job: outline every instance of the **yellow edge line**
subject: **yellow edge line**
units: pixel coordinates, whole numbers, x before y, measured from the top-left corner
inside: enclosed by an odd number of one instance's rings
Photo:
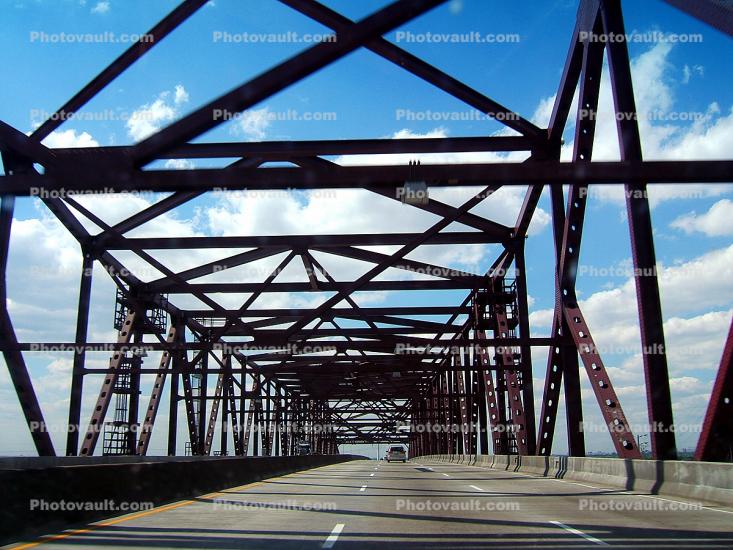
[[[19,550],[36,547],[42,544],[67,538],[71,536],[87,533],[93,531],[98,528],[109,526],[126,521],[166,511],[190,504],[196,501],[188,500],[142,512],[115,519],[93,524],[86,528],[69,531],[60,534],[49,536],[44,536],[39,540],[34,542],[23,544],[13,547],[13,550]]]
[[[114,519],[92,524],[86,528],[69,531],[54,535],[45,536],[35,542],[25,543],[12,547],[12,550],[22,550],[39,546],[39,545],[67,538],[73,536],[90,532],[100,528],[151,515],[167,511],[198,502],[195,500],[186,500],[145,511],[128,515]],[[227,489],[223,491],[210,493],[197,498],[209,498],[236,490],[246,489],[250,489],[263,484],[269,480],[285,478],[301,474],[303,472],[322,468],[326,466],[319,467],[272,478],[268,478],[264,480]]]

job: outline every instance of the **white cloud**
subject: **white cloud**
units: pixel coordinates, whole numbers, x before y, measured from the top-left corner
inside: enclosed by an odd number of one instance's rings
[[[632,60],[631,69],[644,159],[650,160],[709,160],[726,159],[733,148],[733,108],[723,109],[715,102],[708,105],[704,112],[688,112],[680,107],[674,87],[676,68],[669,60],[674,44],[666,42],[659,42],[647,51]],[[603,68],[593,155],[594,161],[612,161],[620,158],[610,79],[607,66]],[[730,192],[733,186],[721,184],[711,185],[679,185],[656,184],[649,187],[649,198],[652,208],[664,201],[718,196]],[[592,196],[600,200],[620,204],[624,202],[623,186],[611,185],[598,185]],[[545,99],[540,105],[535,115],[539,120],[549,119],[550,107]],[[562,159],[566,161],[572,158],[573,141],[569,140],[562,148]],[[577,92],[569,120],[568,128],[574,128],[577,99]],[[702,76],[704,68],[697,66],[689,68],[690,73]]]
[[[91,13],[98,14],[105,14],[109,12],[111,7],[109,1],[100,1],[91,9]]]
[[[100,145],[89,133],[85,132],[77,133],[76,130],[71,129],[63,131],[54,131],[41,142],[49,148],[66,148],[89,147],[95,147]]]
[[[549,329],[541,332],[549,335],[552,324],[554,315],[554,310],[552,309],[533,310],[530,314],[530,326],[536,335],[538,327]]]
[[[164,123],[171,122],[178,116],[179,112],[178,108],[189,100],[189,96],[185,89],[182,85],[177,85],[174,91],[172,101],[171,98],[171,92],[167,91],[162,92],[152,103],[146,104],[140,107],[132,113],[126,124],[129,136],[136,141],[140,141],[148,137],[158,131]]]
[[[733,314],[733,246],[714,250],[680,265],[658,268],[666,347],[676,424],[699,426],[703,416],[714,374],[718,366]],[[632,424],[643,425],[647,420],[643,365],[634,280],[630,278],[613,288],[593,293],[579,303],[625,411]],[[530,318],[533,334],[548,334],[553,314],[552,308],[532,311]],[[584,408],[589,419],[597,414],[598,409],[586,376],[582,376]],[[533,350],[533,358],[538,369],[545,369],[547,349]],[[695,433],[679,434],[679,447],[694,445]],[[604,445],[600,436],[587,435],[595,446]],[[557,435],[560,448],[562,444],[561,428]],[[544,370],[539,370],[537,376],[544,376]]]
[[[683,68],[683,75],[682,84],[688,84],[693,76],[693,75],[703,77],[704,75],[704,67],[700,65],[693,65],[692,67],[686,64],[685,64]]]
[[[663,310],[667,318],[717,309],[733,304],[733,245],[711,251],[681,264],[670,266],[658,265],[657,271]],[[591,331],[596,327],[603,327],[603,335],[615,344],[624,345],[637,340],[638,328],[634,278],[628,278],[624,283],[611,289],[596,292],[581,302],[585,314],[588,318]]]
[[[395,232],[395,222],[399,219],[399,232],[421,233],[441,219],[438,216],[364,190],[351,189],[347,190],[329,190],[300,193],[270,192],[249,192],[224,195],[216,205],[200,210],[199,214],[212,235],[245,235],[268,234],[273,235]],[[496,245],[458,245],[454,246],[424,246],[409,254],[410,259],[478,273],[484,272],[496,255]],[[499,190],[471,212],[513,227],[523,201],[526,188],[507,187]],[[357,164],[365,162],[380,164],[406,164],[417,157],[422,163],[457,161],[455,154],[433,154],[429,155],[379,155],[376,159],[365,157],[339,157],[334,162],[342,164]],[[374,264],[315,253],[330,273],[339,280],[354,280]],[[431,188],[431,197],[450,205],[461,205],[477,192],[475,188]],[[415,134],[407,130],[400,130],[390,137],[399,139],[446,136],[446,129],[438,128],[424,134]],[[388,269],[378,278],[385,279],[426,278],[403,270]],[[539,232],[549,223],[549,215],[539,208],[530,229],[532,234]],[[366,247],[385,254],[393,253],[396,247]],[[469,230],[461,224],[453,224],[448,230]],[[474,157],[490,155],[477,153]]]
[[[189,94],[181,84],[175,86],[174,93],[174,103],[177,105],[189,102]]]
[[[244,134],[245,138],[250,141],[255,141],[264,139],[267,134],[267,130],[270,126],[272,121],[272,115],[268,106],[260,109],[252,109],[244,111],[237,117],[235,126],[233,126],[232,131],[235,135]]]
[[[534,124],[540,127],[545,128],[549,127],[549,125],[555,101],[555,95],[544,98],[541,100],[531,119]],[[575,111],[571,109],[571,113]]]
[[[399,231],[422,232],[440,218],[365,191],[349,191],[262,195],[245,193],[222,196],[217,202],[200,204],[194,220],[167,215],[150,222],[130,233],[137,236],[165,236],[388,232]],[[700,419],[710,385],[701,371],[715,369],[733,310],[733,247],[718,249],[682,264],[660,267],[660,283],[677,420]],[[54,218],[41,214],[33,220],[16,220],[13,227],[10,280],[11,308],[22,340],[72,340],[76,292],[60,293],[59,288],[77,288],[80,257],[77,243]],[[691,125],[642,122],[646,158],[727,158],[733,133],[733,111],[725,113],[712,103],[701,120]],[[633,279],[590,296],[581,302],[597,343],[602,347],[640,347]],[[674,109],[675,99],[668,77],[673,67],[667,62],[670,48],[658,46],[633,61],[635,84],[640,109]],[[140,107],[127,127],[131,137],[140,140],[176,118],[189,97],[182,84]],[[645,420],[641,354],[603,356],[631,417]],[[335,161],[341,164],[404,164],[417,158],[423,163],[523,161],[521,154],[475,153],[438,153],[429,155],[379,155],[372,157],[341,157]],[[44,411],[64,414],[69,362],[61,357],[49,357],[43,366],[33,369]],[[459,267],[485,263],[494,251],[489,247],[471,246],[424,248],[409,257]],[[112,286],[101,270],[95,277],[90,341],[114,340],[110,325]],[[152,204],[152,199],[138,196],[80,197],[80,201],[112,224]],[[507,186],[473,212],[509,225],[514,222],[525,189]],[[725,199],[700,216],[693,212],[674,221],[675,226],[688,233],[712,231],[714,219],[730,212],[730,202]],[[157,251],[152,255],[176,271],[225,255],[215,251]],[[256,305],[313,307],[327,297],[325,293],[265,294]],[[352,280],[372,264],[313,253],[338,280]],[[97,146],[96,140],[86,132],[70,130],[55,132],[43,142],[52,147]],[[237,125],[248,139],[264,139],[270,124],[269,110],[263,107]],[[619,157],[614,124],[606,118],[599,123],[597,159]],[[476,190],[467,188],[431,189],[431,196],[454,206],[463,202]],[[394,292],[355,293],[358,304],[388,302]],[[554,97],[541,100],[532,118],[542,125],[549,119]],[[536,310],[531,315],[532,328],[550,326],[553,310]],[[447,129],[438,128],[421,135],[403,129],[389,137],[400,138],[447,136]],[[663,186],[652,189],[653,203],[673,197],[680,187]],[[536,214],[531,234],[541,231],[549,222],[549,215],[541,209]],[[145,263],[131,255],[123,260],[134,273],[143,269]],[[223,279],[243,281],[258,278],[251,274],[241,278],[234,271],[215,274]],[[169,159],[166,168],[186,168],[192,165],[184,159]],[[302,280],[304,273],[296,258],[288,275]],[[214,296],[226,306],[242,301],[239,296]],[[609,115],[608,75],[604,75],[604,107]],[[261,263],[260,267],[276,266],[282,255]],[[8,414],[0,404],[1,418],[21,414],[14,409]],[[545,360],[537,360],[537,369],[543,372]],[[704,191],[703,197],[720,192],[717,186],[714,191]],[[387,253],[390,247],[373,247]],[[93,399],[94,388],[84,396]],[[593,402],[585,406],[598,411]]]
[[[334,162],[341,165],[406,165],[413,160],[417,160],[424,164],[488,163],[497,162],[522,161],[528,156],[524,153],[501,154],[493,152],[471,152],[469,153],[443,153],[355,155],[337,157]],[[509,226],[514,226],[526,193],[526,188],[519,186],[504,186],[471,211],[473,213]],[[476,191],[474,187],[444,187],[429,189],[430,197],[453,206],[459,206],[469,200]],[[439,127],[424,133],[415,133],[407,129],[402,129],[387,137],[396,139],[448,137],[448,132],[445,128]],[[528,232],[532,235],[540,233],[550,223],[550,215],[540,207],[537,207]]]
[[[451,14],[456,15],[460,14],[463,10],[463,0],[451,0],[449,4],[449,10]]]
[[[195,164],[191,161],[187,159],[168,159],[163,166],[167,169],[176,169],[178,170],[191,169],[195,168]]]
[[[711,237],[716,236],[724,236],[733,235],[733,201],[726,199],[722,199],[717,202],[704,214],[698,214],[694,211],[679,217],[670,224],[673,227],[681,230],[688,234],[699,232]]]

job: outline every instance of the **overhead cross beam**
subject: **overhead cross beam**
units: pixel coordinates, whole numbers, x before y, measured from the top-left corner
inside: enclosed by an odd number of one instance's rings
[[[184,178],[180,170],[115,170],[101,177],[86,171],[68,173],[20,174],[0,176],[0,185],[6,194],[25,196],[38,195],[39,191],[51,197],[59,193],[107,192],[111,189],[117,193],[155,190],[161,192],[186,191],[205,191],[224,188],[228,190],[274,190],[376,188],[392,189],[413,178],[425,181],[432,187],[453,187],[487,185],[567,184],[572,183],[600,184],[647,183],[687,184],[703,181],[711,183],[728,183],[733,172],[733,161],[724,160],[674,161],[651,161],[625,160],[620,162],[601,161],[582,166],[572,162],[540,161],[530,163],[438,164],[417,166],[411,171],[407,166],[340,166],[328,168],[285,168],[277,167],[234,170],[224,169],[194,169],[187,171]]]

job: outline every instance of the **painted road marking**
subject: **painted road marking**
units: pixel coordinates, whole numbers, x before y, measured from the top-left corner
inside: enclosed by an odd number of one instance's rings
[[[32,548],[46,543],[61,540],[73,536],[87,533],[99,528],[114,525],[126,521],[166,511],[191,504],[196,501],[184,501],[159,508],[155,508],[151,510],[105,522],[93,524],[86,528],[73,530],[50,536],[45,536],[39,541],[28,543],[13,547],[13,550],[18,550]]]
[[[596,544],[603,545],[607,545],[609,544],[599,539],[564,524],[558,521],[550,521],[550,523],[563,529],[573,534],[581,537],[587,540]]]
[[[341,524],[336,524],[331,533],[323,544],[321,548],[328,549],[334,546],[338,539],[346,524],[339,523]]]
[[[707,510],[725,513],[729,514],[733,514],[733,511],[728,510],[724,510],[710,507],[704,505],[702,509]]]
[[[692,502],[688,502],[669,499],[660,497],[653,495],[636,494],[634,493],[625,492],[620,494],[626,495],[654,499],[662,501],[680,504],[688,505],[694,505],[700,503]],[[719,512],[733,514],[733,511],[728,510],[724,510],[708,506],[703,505],[698,509],[701,509]]]
[[[13,550],[23,550],[36,547],[45,543],[57,541],[78,535],[88,533],[100,528],[114,525],[139,518],[164,512],[199,502],[201,500],[185,500],[155,508],[150,510],[134,513],[100,522],[93,523],[84,528],[65,531],[59,534],[43,536],[38,540],[28,543],[21,543],[17,546],[13,546]],[[297,472],[260,481],[234,487],[200,496],[198,499],[202,499],[213,498],[220,495],[235,491],[246,490],[257,487],[278,479],[293,477],[308,471],[308,470],[301,472]],[[310,471],[323,468],[319,467],[310,470]]]
[[[364,492],[366,490],[367,486],[368,485],[363,485],[362,487],[361,485],[360,492]]]
[[[481,488],[474,485],[470,485],[468,486],[478,491],[483,492],[485,491]]]
[[[372,473],[368,476],[373,477],[376,475],[373,473]]]
[[[599,489],[601,488],[597,487],[581,483],[568,481],[562,480],[558,480],[560,481],[564,481],[567,483],[569,483],[577,485],[588,488],[595,489]]]
[[[449,474],[443,473],[441,474],[446,477],[450,477]]]

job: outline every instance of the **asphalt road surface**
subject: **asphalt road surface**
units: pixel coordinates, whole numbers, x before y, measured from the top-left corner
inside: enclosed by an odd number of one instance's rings
[[[261,548],[278,549],[311,548],[374,548],[396,550],[403,548],[591,548],[606,546],[629,548],[733,548],[733,509],[686,500],[639,495],[594,484],[558,480],[484,468],[422,462],[390,463],[363,460],[317,468],[98,522],[14,547],[52,547],[68,549],[111,548]]]

